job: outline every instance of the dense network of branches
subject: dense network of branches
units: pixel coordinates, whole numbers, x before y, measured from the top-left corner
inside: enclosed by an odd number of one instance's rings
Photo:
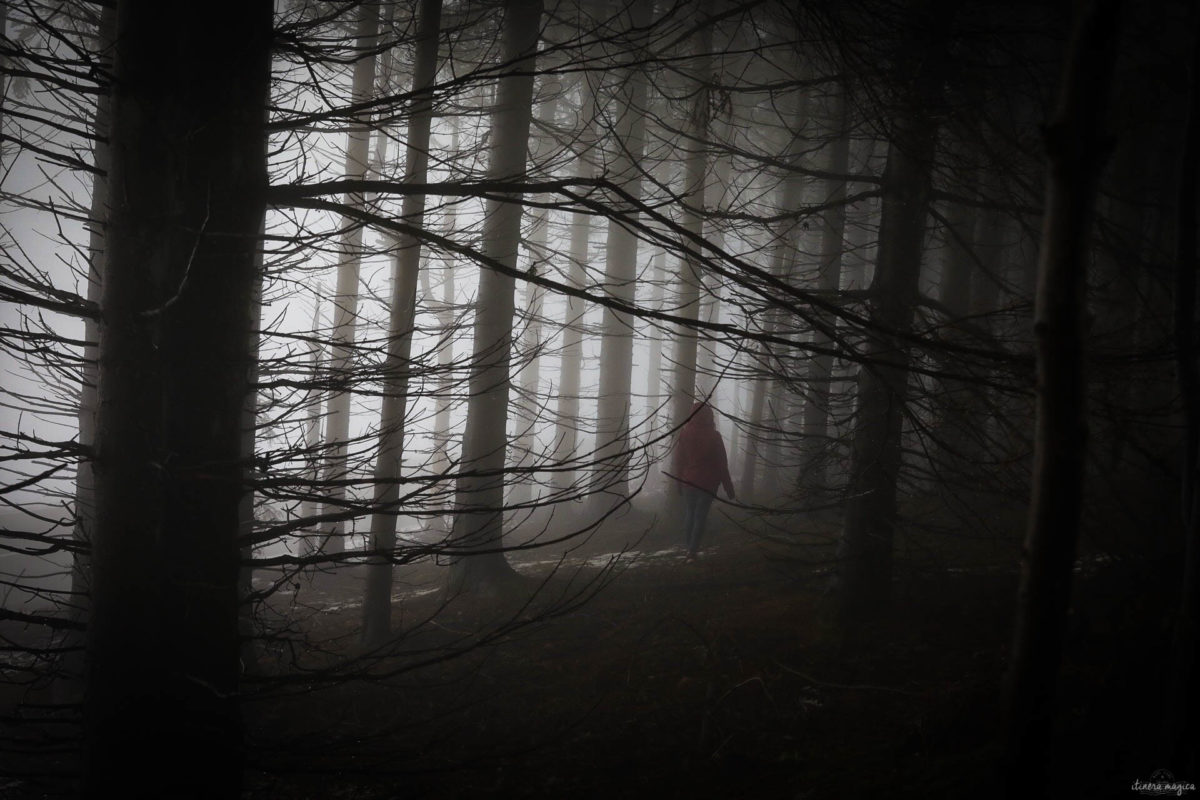
[[[722,512],[748,534],[793,544],[795,558],[835,566],[840,591],[866,593],[845,608],[862,615],[895,571],[941,568],[945,540],[970,564],[1017,562],[1034,449],[1034,307],[1046,177],[1041,129],[1056,101],[1069,21],[1054,4],[877,0],[829,3],[548,0],[537,22],[537,56],[506,51],[515,4],[478,0],[415,3],[288,0],[275,4],[265,158],[269,182],[258,252],[251,394],[245,399],[240,618],[247,693],[267,697],[355,679],[378,681],[507,636],[519,626],[576,608],[612,576],[541,586],[529,607],[462,637],[426,645],[429,618],[368,630],[367,647],[321,634],[304,587],[339,570],[382,569],[388,609],[395,571],[417,565],[494,564],[448,584],[447,603],[504,579],[508,565],[566,554],[624,515],[669,499],[671,442],[697,399],[717,408],[739,494]],[[119,29],[111,4],[16,0],[0,20],[0,427],[1,431],[0,674],[13,686],[73,686],[5,725],[5,748],[66,747],[75,727],[35,727],[29,720],[76,720],[90,577],[93,447],[107,219],[110,97]],[[1110,168],[1100,184],[1087,293],[1089,495],[1082,549],[1118,558],[1177,548],[1182,402],[1177,381],[1175,186],[1186,114],[1187,4],[1164,2],[1129,14],[1115,70]],[[502,354],[503,452],[488,461],[463,440],[483,376]],[[496,173],[501,99],[521,79],[533,82],[524,172]],[[477,316],[498,300],[485,275],[513,280],[515,312],[504,337],[481,342]],[[520,218],[516,261],[498,249],[491,217],[515,205]],[[184,278],[148,315],[165,313],[188,286]],[[839,535],[818,537],[811,521],[834,522]],[[413,307],[398,314],[405,285]],[[872,531],[887,530],[883,555]]]

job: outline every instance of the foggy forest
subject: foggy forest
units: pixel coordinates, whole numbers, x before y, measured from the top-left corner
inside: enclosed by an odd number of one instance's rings
[[[1200,311],[1197,307],[1200,9],[1190,0],[330,0],[4,0],[0,5],[0,798],[40,798],[984,798],[1190,796],[1200,781]]]

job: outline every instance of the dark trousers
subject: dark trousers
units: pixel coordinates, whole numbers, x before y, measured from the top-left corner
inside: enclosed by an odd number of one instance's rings
[[[689,555],[694,555],[699,551],[700,541],[704,532],[709,511],[714,498],[713,494],[698,488],[690,486],[683,486],[682,491],[684,506],[684,529],[687,551]]]

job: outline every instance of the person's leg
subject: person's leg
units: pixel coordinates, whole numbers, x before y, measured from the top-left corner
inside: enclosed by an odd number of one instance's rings
[[[696,507],[694,499],[694,493],[695,491],[692,487],[684,486],[681,491],[683,507],[683,536],[685,547],[690,554],[691,548]]]
[[[709,495],[703,490],[693,487],[688,487],[688,512],[689,522],[687,528],[687,550],[689,557],[693,557],[697,554],[704,527],[704,516],[707,505],[711,501]]]
[[[698,553],[702,536],[705,530],[708,513],[715,496],[702,490],[694,490],[696,494],[695,507],[693,513],[693,531],[689,538],[689,553],[693,556]]]

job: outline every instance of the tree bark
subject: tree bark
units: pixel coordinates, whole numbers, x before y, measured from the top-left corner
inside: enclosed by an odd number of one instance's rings
[[[1200,14],[1193,9],[1194,31],[1193,35],[1190,106],[1184,135],[1176,209],[1176,259],[1174,333],[1176,342],[1178,380],[1185,411],[1180,505],[1185,537],[1182,587],[1174,634],[1171,675],[1166,702],[1166,732],[1174,769],[1181,775],[1196,775],[1200,737],[1200,593],[1200,335],[1200,322],[1197,318],[1197,271],[1200,267],[1200,232],[1197,227],[1200,204]]]
[[[89,263],[87,297],[89,302],[99,304],[101,299],[105,254],[105,230],[108,213],[108,176],[110,157],[107,137],[111,121],[111,93],[105,90],[98,98],[93,128],[98,138],[93,149],[93,163],[95,170],[89,214],[88,245]],[[79,444],[90,447],[95,441],[97,403],[99,322],[89,317],[84,319],[84,345],[78,416]],[[75,491],[75,520],[74,538],[77,545],[88,548],[94,523],[94,480],[91,460],[83,459],[78,466]],[[85,550],[75,552],[72,574],[72,614],[77,619],[86,619],[90,574],[89,556]],[[116,32],[116,7],[109,5],[100,10],[100,28],[97,39],[101,70],[112,70],[111,61]]]
[[[941,263],[939,299],[947,315],[943,336],[952,344],[962,342],[965,336],[963,326],[970,311],[972,281],[977,269],[979,248],[975,236],[979,212],[963,202],[953,202],[945,208],[944,242]],[[975,435],[972,425],[980,420],[972,405],[976,387],[959,379],[944,377],[937,380],[934,418],[931,423],[933,464],[931,474],[956,475],[976,462],[976,451],[972,446]],[[956,372],[956,355],[942,351],[934,352],[934,362],[946,372]],[[960,145],[951,151],[960,160],[969,157],[966,146]],[[973,171],[968,179],[971,186],[978,186],[980,174]],[[944,487],[954,496],[960,487]]]
[[[753,357],[758,374],[753,381],[749,422],[743,458],[739,497],[745,502],[751,502],[762,492],[757,479],[760,451],[771,465],[770,454],[778,449],[777,438],[780,434],[772,400],[778,383],[773,374],[776,370],[768,347],[758,342]],[[785,175],[778,190],[779,202],[777,213],[790,214],[800,209],[806,180],[798,168],[804,140],[798,135],[806,119],[808,101],[805,93],[799,92],[795,94],[789,129],[793,133],[785,149],[786,164],[794,168]],[[793,219],[780,224],[771,245],[770,266],[772,274],[780,278],[789,278],[796,260],[796,238],[798,225]],[[778,329],[782,320],[778,309],[770,309],[765,313],[764,334],[773,335]]]
[[[320,469],[320,427],[322,406],[321,393],[319,385],[324,371],[324,346],[321,340],[321,300],[318,295],[314,300],[310,347],[309,354],[308,385],[303,403],[307,410],[304,426],[304,457],[306,462],[303,477],[312,487],[317,485]],[[302,519],[311,519],[318,511],[313,488],[309,489],[299,506],[298,513]],[[316,550],[310,539],[311,534],[307,534],[301,542],[300,551]]]
[[[728,210],[730,199],[730,176],[733,166],[732,157],[728,152],[713,157],[710,167],[712,181],[706,188],[706,207],[720,213]],[[701,395],[716,394],[719,377],[716,367],[719,341],[709,340],[702,345],[698,344],[697,369],[700,385],[698,389]],[[704,284],[704,294],[700,316],[708,323],[717,323],[721,317],[722,284],[720,275],[711,272]],[[731,111],[727,111],[714,120],[712,135],[719,148],[730,140],[732,125]],[[718,251],[725,248],[724,222],[719,220],[707,220],[705,236],[709,244]]]
[[[503,510],[515,279],[485,266],[480,271],[466,426],[457,492],[453,544],[460,556],[451,567],[450,592],[469,590],[488,592],[513,573],[503,552]],[[532,117],[533,72],[542,12],[542,0],[506,0],[503,24],[500,63],[511,64],[511,73],[501,76],[492,121],[488,180],[522,182],[526,177],[526,146]],[[522,210],[521,193],[513,192],[487,202],[482,234],[484,254],[509,267],[516,267]]]
[[[111,94],[107,87],[99,96],[92,128],[97,137],[93,150],[94,174],[88,224],[88,254],[89,258],[87,300],[99,306],[102,297],[108,205],[108,173],[110,166],[108,136],[111,123]],[[92,458],[86,455],[78,462],[75,486],[73,542],[77,548],[73,554],[69,606],[72,619],[85,623],[88,615],[91,574],[91,541],[95,523],[95,484]],[[95,445],[99,371],[98,352],[99,322],[91,317],[83,319],[84,343],[80,379],[80,396],[77,417],[79,444],[88,448]],[[83,682],[83,635],[72,631],[65,634],[64,679],[57,684],[57,698],[63,702],[78,701]],[[99,61],[102,71],[111,73],[117,21],[115,5],[102,8],[97,38]],[[5,32],[6,7],[0,14],[0,34]]]
[[[333,338],[330,357],[330,374],[339,385],[328,400],[324,441],[327,453],[323,479],[329,483],[324,491],[328,498],[324,508],[325,514],[342,512],[346,493],[344,480],[347,476],[347,451],[349,435],[351,399],[350,384],[353,368],[354,339],[357,325],[360,264],[363,241],[363,226],[346,217],[339,251],[334,306]],[[356,103],[368,100],[373,93],[376,65],[374,50],[378,36],[379,6],[377,2],[365,2],[360,6],[356,32],[356,48],[359,55],[354,66],[351,102]],[[360,114],[348,132],[344,173],[347,180],[365,179],[369,166],[370,128],[365,114]],[[339,553],[344,550],[345,522],[341,520],[325,526],[318,548],[325,552]],[[349,208],[360,209],[366,207],[363,193],[347,193],[343,201]]]
[[[833,355],[819,351],[831,349],[836,321],[830,313],[813,309],[814,318],[819,321],[813,332],[814,353],[810,361],[803,425],[802,456],[797,485],[807,490],[821,492],[826,485],[826,462],[829,445],[828,436],[833,365]],[[845,200],[848,188],[844,179],[826,179],[824,196],[820,201],[832,205],[822,216],[822,236],[817,290],[825,297],[832,297],[840,289],[846,222]],[[836,131],[829,158],[830,173],[845,175],[849,169],[849,106],[843,88],[833,99],[832,118]]]
[[[662,328],[652,324],[647,326],[647,335],[650,341],[648,364],[646,377],[647,385],[646,409],[645,413],[647,434],[652,437],[658,436],[658,418],[661,413],[664,397],[669,396],[663,391],[662,380],[663,374],[662,363],[663,337]],[[654,257],[653,288],[650,302],[653,310],[663,311],[666,277],[666,250],[659,250]],[[662,447],[653,446],[651,452],[652,461],[658,462]]]
[[[244,489],[241,436],[243,404],[247,392],[256,261],[267,184],[265,115],[270,73],[272,6],[269,2],[189,5],[181,24],[179,7],[129,1],[118,4],[117,75],[113,92],[108,233],[99,349],[100,373],[96,444],[96,527],[93,539],[92,604],[87,647],[85,796],[236,798],[240,793],[242,754],[238,700],[238,507]]]
[[[374,647],[386,641],[391,633],[391,601],[397,513],[400,506],[400,482],[403,464],[406,417],[411,376],[411,353],[421,252],[420,240],[408,233],[397,237],[394,259],[388,342],[383,370],[384,380],[378,451],[374,472],[374,492],[370,530],[369,555],[363,607],[363,643]],[[435,83],[442,0],[422,0],[418,6],[411,110],[406,147],[404,183],[423,184],[427,181],[431,121],[433,116],[431,86]],[[424,223],[425,195],[405,194],[401,209],[402,221],[419,229]]]
[[[586,309],[581,298],[568,296],[566,306],[561,359],[554,455],[553,460],[559,467],[553,482],[556,489],[566,489],[574,483],[575,471],[562,467],[576,457],[579,443],[579,418],[582,360],[583,317]],[[590,160],[596,109],[595,91],[590,73],[584,72],[580,82],[580,100],[579,138],[582,146],[576,157],[576,177],[582,180],[593,177],[594,167]],[[592,222],[589,213],[574,212],[571,219],[567,282],[571,287],[582,288],[586,278],[585,266],[587,262]]]
[[[894,119],[882,185],[882,208],[877,258],[868,301],[869,336],[864,349],[869,361],[860,368],[845,518],[839,548],[837,610],[844,641],[849,643],[866,634],[865,624],[881,615],[890,600],[897,483],[901,462],[901,436],[909,373],[909,351],[903,337],[911,328],[918,296],[927,211],[938,128],[936,109],[942,104],[948,9],[941,2],[913,2],[899,60],[902,70],[911,68],[913,76]]]
[[[253,669],[257,659],[254,643],[254,610],[248,602],[253,590],[254,569],[252,563],[254,549],[251,544],[255,522],[255,500],[256,446],[258,426],[259,397],[257,389],[260,378],[260,332],[262,325],[262,291],[264,272],[263,253],[261,247],[255,254],[250,329],[247,342],[250,364],[247,374],[248,387],[243,400],[240,434],[240,453],[245,490],[240,498],[238,516],[239,555],[241,562],[239,576],[239,635],[241,642],[242,669]],[[259,231],[260,240],[265,241],[265,220]]]
[[[622,218],[609,217],[606,243],[605,291],[614,298],[629,304],[634,303],[637,274],[638,239],[629,226],[637,221],[636,201],[641,197],[641,163],[645,139],[645,110],[648,80],[644,67],[636,63],[621,69],[616,79],[619,88],[612,102],[616,110],[610,125],[612,132],[611,148],[616,154],[608,170],[610,180],[624,188],[633,201],[614,198],[609,203]],[[631,317],[604,307],[600,358],[596,440],[597,460],[591,488],[599,504],[605,507],[628,497],[629,445],[634,327]],[[630,29],[635,31],[649,25],[651,5],[640,2],[632,7]]]
[[[441,284],[441,301],[435,305],[439,328],[438,362],[439,372],[436,391],[436,406],[434,427],[435,469],[441,473],[450,467],[449,451],[451,440],[450,424],[451,418],[451,391],[454,381],[451,366],[454,360],[454,315],[455,285],[453,262],[447,262],[444,268]],[[451,237],[455,236],[457,225],[457,207],[450,203],[445,210],[444,225],[445,235]],[[459,158],[460,140],[460,131],[457,117],[449,120],[451,128],[450,158]],[[428,282],[428,269],[422,271],[422,279]],[[432,302],[432,292],[426,286],[426,293]]]
[[[693,34],[693,65],[690,71],[696,88],[691,98],[692,107],[683,147],[686,153],[684,182],[681,194],[682,209],[680,227],[697,238],[703,234],[703,209],[708,158],[708,133],[711,109],[708,84],[712,60],[712,22],[702,18]],[[671,420],[673,428],[679,430],[689,417],[696,393],[697,337],[695,328],[685,323],[677,327]],[[678,282],[678,315],[687,320],[698,321],[702,280],[702,265],[699,258],[689,255],[682,260]],[[709,17],[712,4],[705,2],[697,9],[701,17]],[[697,245],[690,241],[687,246],[693,250]]]
[[[1087,437],[1084,362],[1087,273],[1096,190],[1110,146],[1103,132],[1119,35],[1117,0],[1097,0],[1078,10],[1056,114],[1045,133],[1048,162],[1048,177],[1039,266],[1035,327],[1038,385],[1032,496],[1022,561],[1016,625],[1008,678],[1008,712],[1003,766],[1008,797],[1029,797],[1045,790],[1053,729],[1054,699],[1081,512]]]
[[[524,353],[524,363],[519,370],[520,402],[517,407],[519,431],[515,445],[515,462],[520,472],[511,492],[512,503],[526,503],[540,495],[540,480],[533,465],[537,462],[538,434],[542,420],[540,396],[541,351],[543,346],[543,316],[545,289],[530,281],[525,290],[525,326],[521,349]],[[549,208],[536,207],[531,210],[532,221],[527,246],[530,275],[546,275],[550,254],[548,248]],[[545,124],[554,125],[557,112],[560,87],[557,83],[548,82],[542,88],[549,96],[539,104],[538,118]],[[532,139],[532,161],[540,169],[557,145],[547,134]],[[547,203],[551,198],[547,195],[538,195],[538,202]]]

